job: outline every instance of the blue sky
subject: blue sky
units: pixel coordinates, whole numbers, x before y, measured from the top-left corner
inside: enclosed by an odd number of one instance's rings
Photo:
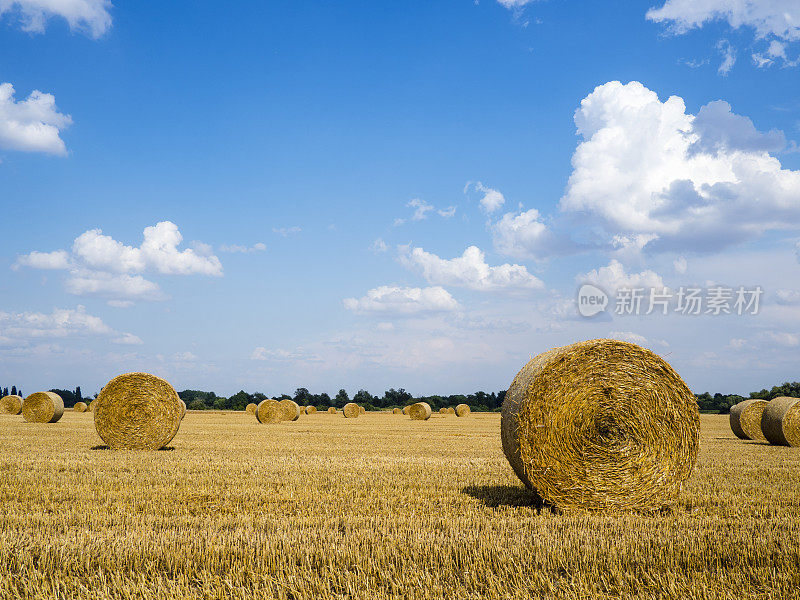
[[[191,387],[231,394],[241,388],[276,394],[302,386],[318,391],[406,388],[414,394],[504,389],[528,357],[556,345],[597,337],[617,337],[642,344],[665,356],[695,391],[745,392],[796,378],[800,345],[800,264],[797,257],[800,220],[800,85],[800,9],[791,1],[730,3],[726,0],[579,3],[566,0],[384,3],[112,3],[102,0],[54,1],[14,0],[0,4],[0,200],[5,227],[0,262],[6,292],[0,300],[0,384],[33,389],[79,385],[92,392],[121,371],[144,370],[164,376],[180,389]],[[758,315],[614,315],[582,319],[574,304],[582,282],[594,283],[613,297],[620,288],[763,287]]]

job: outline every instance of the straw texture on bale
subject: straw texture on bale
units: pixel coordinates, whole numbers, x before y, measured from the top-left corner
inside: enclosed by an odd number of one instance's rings
[[[366,413],[366,409],[362,406],[359,405],[359,412],[360,414],[364,414]]]
[[[428,420],[432,414],[432,410],[429,404],[425,402],[419,402],[410,406],[409,411],[409,415],[412,420]]]
[[[272,424],[281,422],[285,413],[284,408],[279,401],[272,399],[266,399],[258,404],[255,414],[258,421],[265,424]]]
[[[283,416],[282,420],[287,421],[295,421],[299,419],[300,413],[300,408],[298,404],[292,400],[284,399],[279,402],[283,409]]]
[[[335,414],[337,413],[337,409],[336,408],[331,406],[331,407],[328,408],[327,411],[329,414]]]
[[[410,406],[412,405],[407,405],[403,407],[402,412],[404,415],[408,415],[409,414]]]
[[[695,397],[677,373],[659,356],[634,344],[614,340],[598,339],[553,349],[536,356],[518,373],[508,390],[502,407],[501,434],[504,453],[518,477],[545,500],[562,509],[603,510],[627,509],[644,510],[659,509],[673,501],[696,464],[699,441],[699,412]]]
[[[313,414],[317,412],[317,410],[315,406],[312,406],[310,405],[306,407],[306,414]]]
[[[343,408],[343,413],[345,418],[357,418],[361,413],[359,405],[351,402],[346,404]]]
[[[761,425],[762,431],[766,439],[772,444],[786,446],[800,447],[800,398],[778,397],[769,402],[763,411]]]
[[[393,414],[402,414],[402,409],[398,408],[394,408],[392,411]]]
[[[182,417],[183,409],[181,401],[173,387],[165,380],[147,373],[136,372],[119,375],[106,384],[95,401],[94,421],[96,430],[101,439],[112,449],[157,450],[166,446],[176,436]]]
[[[82,402],[76,402],[73,408],[73,411],[76,412],[82,413],[87,411],[88,407],[86,403]]]
[[[90,412],[94,412],[96,405],[96,399],[93,399],[89,404],[88,409]]]
[[[454,412],[458,417],[464,417],[469,415],[471,411],[469,405],[465,404],[460,404],[455,407]]]
[[[448,407],[446,410],[447,414],[454,414],[456,413],[455,408],[451,407]]]
[[[179,400],[181,408],[181,416],[180,414],[181,421],[185,416],[187,411],[187,407],[185,403],[182,399],[179,398]]]
[[[765,438],[761,430],[761,424],[762,414],[767,404],[767,400],[755,399],[745,400],[731,407],[730,412],[729,420],[732,431],[739,439],[764,440]]]
[[[257,404],[253,403],[249,403],[246,407],[245,411],[250,414],[256,415],[255,414],[257,408]]]
[[[49,392],[37,392],[28,396],[23,400],[22,413],[25,421],[35,423],[56,423],[63,415],[64,409],[63,400],[57,393]]]
[[[15,395],[8,395],[0,398],[0,414],[4,414],[19,415],[22,411],[23,400],[21,396]]]
[[[438,412],[441,414],[447,414],[447,411],[445,407],[441,407]]]

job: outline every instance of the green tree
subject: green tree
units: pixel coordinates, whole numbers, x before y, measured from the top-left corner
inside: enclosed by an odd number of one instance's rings
[[[349,396],[345,389],[340,389],[334,399],[334,402],[336,406],[342,407],[350,401]]]

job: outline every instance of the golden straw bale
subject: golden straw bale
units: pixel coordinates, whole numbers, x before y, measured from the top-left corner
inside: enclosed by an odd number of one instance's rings
[[[49,392],[37,392],[28,396],[23,400],[22,413],[25,421],[33,423],[55,423],[63,416],[64,410],[63,400],[57,393]]]
[[[441,414],[447,414],[447,412],[446,408],[442,407],[441,407],[438,412]]]
[[[732,431],[739,439],[762,440],[766,439],[761,430],[761,426],[762,414],[768,403],[766,400],[756,399],[745,400],[731,407],[730,412],[729,420]]]
[[[94,412],[96,405],[96,399],[94,399],[89,403],[88,407],[88,411],[90,412]]]
[[[428,420],[432,414],[432,410],[429,404],[425,402],[419,402],[410,406],[409,411],[409,415],[412,420]]]
[[[331,407],[328,408],[327,411],[329,414],[335,414],[337,413],[337,409],[336,408],[331,406]]]
[[[79,401],[80,402],[76,402],[73,408],[74,413],[75,412],[82,413],[87,411],[88,407],[86,403]]]
[[[471,412],[469,405],[465,404],[460,404],[455,407],[454,412],[458,417],[464,417],[468,416]]]
[[[182,421],[185,416],[187,411],[186,403],[183,400],[179,398],[180,403],[181,407],[181,413],[180,417]]]
[[[255,415],[257,407],[257,404],[253,403],[249,403],[246,407],[245,411],[250,414],[251,414]]]
[[[456,414],[455,408],[451,407],[446,408],[447,414]]]
[[[402,408],[402,412],[404,415],[408,415],[409,414],[410,406],[412,405],[407,405]]]
[[[659,356],[634,344],[608,339],[597,339],[553,349],[535,357],[518,373],[507,392],[502,409],[501,430],[504,453],[518,477],[545,500],[558,508],[591,510],[618,509],[652,510],[660,508],[674,500],[695,466],[699,444],[699,412],[695,396],[674,370]]]
[[[309,414],[313,414],[317,412],[317,410],[315,406],[310,405],[306,407],[306,414],[311,415]]]
[[[351,402],[346,404],[343,408],[343,413],[345,418],[357,418],[361,413],[359,405]]]
[[[359,405],[359,410],[360,414],[364,414],[366,413],[366,409],[362,406]]]
[[[762,431],[766,439],[772,444],[786,446],[800,447],[800,398],[778,397],[768,403],[763,412],[761,424]]]
[[[283,408],[283,416],[282,420],[287,421],[295,421],[299,419],[300,413],[300,408],[298,404],[292,400],[284,399],[279,402]]]
[[[18,395],[8,395],[0,398],[0,414],[5,414],[18,415],[22,412],[23,398]]]
[[[286,411],[279,401],[272,399],[266,399],[258,404],[255,415],[259,423],[272,424],[281,422]]]
[[[392,411],[393,414],[402,414],[402,409],[398,408],[394,408]]]
[[[95,401],[94,421],[96,430],[101,439],[112,449],[157,450],[166,446],[174,437],[179,429],[183,410],[180,399],[172,386],[166,381],[151,374],[138,372],[119,375],[106,384]]]

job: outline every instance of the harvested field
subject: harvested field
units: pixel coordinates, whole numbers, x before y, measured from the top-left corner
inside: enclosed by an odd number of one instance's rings
[[[499,414],[472,413],[468,419],[431,418],[425,425],[387,413],[368,413],[355,420],[335,419],[324,413],[266,428],[245,412],[190,412],[166,452],[111,451],[102,447],[90,414],[66,412],[60,422],[44,427],[24,422],[19,416],[0,415],[0,504],[0,597],[41,599],[216,598],[466,599],[588,598],[797,599],[800,586],[800,450],[736,439],[725,415],[701,416],[701,443],[697,467],[670,513],[632,513],[562,514],[536,504],[510,468],[501,448]]]

